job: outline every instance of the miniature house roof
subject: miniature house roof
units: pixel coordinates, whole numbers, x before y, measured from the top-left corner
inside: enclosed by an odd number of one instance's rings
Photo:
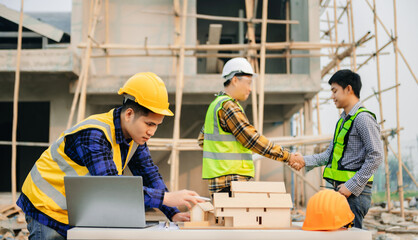
[[[213,198],[214,196],[214,203],[216,209],[221,208],[292,208],[293,205],[290,194],[276,193],[239,193],[234,196],[236,197],[229,197],[228,193],[214,193]]]
[[[27,15],[28,14],[23,14],[23,19],[22,26],[32,31],[51,39],[57,42],[60,42],[64,34],[65,33],[61,30],[49,24],[45,23],[44,23],[34,18]],[[19,24],[20,12],[14,10],[9,8],[2,4],[0,4],[0,17],[2,17],[8,20],[17,24]]]
[[[214,210],[214,206],[209,202],[206,202],[202,203],[197,203],[196,205],[200,207],[204,212],[205,210],[205,212]]]
[[[260,193],[286,193],[285,185],[284,182],[260,182],[250,181],[246,182],[242,181],[234,181],[232,182],[231,183],[231,191],[235,193],[243,192]]]

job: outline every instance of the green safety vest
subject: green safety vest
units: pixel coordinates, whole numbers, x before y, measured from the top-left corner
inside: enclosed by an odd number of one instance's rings
[[[219,123],[218,115],[218,111],[222,108],[222,104],[226,101],[231,100],[236,101],[227,95],[223,95],[217,97],[210,105],[207,111],[205,120],[204,129],[203,161],[202,170],[202,179],[208,179],[231,174],[235,174],[254,177],[254,166],[252,158],[252,151],[246,148],[239,142],[237,140],[233,134],[228,132],[223,131]],[[236,102],[242,111],[244,111],[241,105],[237,102]]]
[[[329,161],[327,165],[324,170],[323,178],[331,183],[334,181],[345,182],[352,178],[356,173],[360,169],[354,170],[350,170],[342,169],[341,165],[339,165],[339,161],[341,160],[344,155],[349,136],[352,126],[353,122],[359,113],[364,112],[370,113],[376,120],[375,114],[364,108],[360,107],[353,116],[351,116],[343,125],[341,129],[341,126],[344,118],[340,118],[337,124],[334,136],[332,153]],[[369,180],[369,182],[373,181],[374,175]]]

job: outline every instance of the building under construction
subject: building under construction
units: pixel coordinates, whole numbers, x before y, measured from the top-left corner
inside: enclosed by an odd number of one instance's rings
[[[206,111],[215,94],[223,88],[221,74],[223,64],[231,58],[241,56],[248,59],[259,76],[254,83],[252,96],[242,104],[249,119],[259,131],[280,145],[309,154],[324,147],[331,137],[322,135],[320,129],[316,130],[320,135],[314,136],[314,125],[313,112],[319,109],[319,98],[317,94],[321,91],[321,79],[339,68],[344,59],[351,60],[349,68],[355,71],[364,64],[356,61],[356,48],[377,38],[377,34],[354,35],[353,13],[351,1],[344,1],[344,6],[337,7],[337,1],[303,0],[289,0],[271,1],[263,0],[229,1],[227,5],[222,1],[181,0],[132,1],[94,0],[90,1],[72,0],[72,15],[58,14],[36,14],[24,13],[22,22],[23,32],[18,34],[20,13],[0,4],[0,105],[2,112],[0,119],[0,154],[2,162],[0,191],[19,191],[24,179],[39,156],[66,128],[92,114],[105,112],[123,102],[117,91],[129,77],[138,72],[154,72],[162,78],[168,88],[170,107],[176,116],[165,118],[149,145],[153,159],[170,190],[191,189],[204,196],[208,196],[207,183],[201,179],[202,167],[202,153],[196,139],[204,122]],[[322,186],[321,169],[317,168],[306,175],[302,172],[295,172],[283,163],[264,159],[256,162],[256,179],[264,181],[284,181],[297,207],[302,204]],[[338,22],[343,17],[347,17],[350,35],[348,41],[338,40]],[[392,43],[406,64],[406,60],[396,46],[396,32],[388,44],[377,49],[368,59],[378,58],[380,51]],[[13,145],[17,146],[15,183],[11,174]],[[328,28],[321,32],[320,21],[326,15]],[[20,85],[16,96],[16,68],[20,73]],[[18,116],[13,118],[15,100],[18,99]],[[16,54],[18,38],[21,38],[21,50]],[[330,63],[321,68],[320,57]],[[385,129],[382,121],[383,139],[390,130]],[[17,122],[16,128],[12,128],[12,119]],[[397,126],[391,126],[398,133],[401,127]],[[379,18],[375,14],[375,25],[379,24]],[[401,155],[398,151],[397,156],[401,167]],[[366,0],[372,12],[374,6]],[[385,89],[378,89],[378,96]]]

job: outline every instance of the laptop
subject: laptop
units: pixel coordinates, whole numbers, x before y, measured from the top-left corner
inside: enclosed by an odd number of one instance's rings
[[[83,227],[143,228],[149,226],[145,220],[145,211],[143,189],[142,177],[138,176],[65,176],[64,179],[67,207],[70,226]]]

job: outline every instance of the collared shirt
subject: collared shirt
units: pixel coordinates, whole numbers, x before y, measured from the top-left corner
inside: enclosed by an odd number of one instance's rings
[[[340,162],[342,167],[349,170],[354,170],[359,169],[355,175],[344,184],[353,195],[359,196],[370,178],[375,172],[383,160],[383,146],[380,137],[380,128],[373,116],[366,112],[358,114],[352,124],[352,128],[349,134],[345,152]],[[332,139],[327,150],[321,153],[304,157],[306,168],[308,171],[315,167],[326,165],[330,159],[333,149],[333,141]],[[344,119],[341,125],[343,127],[344,122],[354,115],[361,106],[360,101],[349,111],[348,115],[343,111],[340,117]]]
[[[218,113],[219,122],[222,129],[226,132],[232,133],[238,141],[246,148],[254,152],[269,158],[279,161],[287,161],[290,156],[289,152],[278,145],[272,142],[258,132],[249,122],[245,114],[238,105],[235,100],[228,100],[223,103],[221,110]],[[198,137],[198,142],[201,147],[203,146],[204,134],[204,128],[203,126]],[[218,95],[227,95],[222,90]]]
[[[74,134],[66,136],[65,154],[78,164],[87,167],[91,175],[99,175],[103,176],[110,175],[118,175],[117,168],[113,161],[112,148],[104,133],[97,129],[85,129]],[[153,162],[148,148],[145,143],[144,145],[139,145],[128,164],[131,171],[134,176],[142,176],[143,180],[144,200],[146,208],[158,208],[171,220],[172,216],[180,211],[176,208],[168,207],[162,204],[165,192],[168,190],[161,176],[158,171],[158,167]],[[17,202],[24,212],[39,222],[54,229],[65,237],[69,226],[56,221],[35,208],[24,194],[21,195]],[[122,131],[120,118],[121,108],[116,108],[113,113],[116,138],[116,143],[120,145],[122,161],[123,166],[128,152],[130,139],[125,139]]]

